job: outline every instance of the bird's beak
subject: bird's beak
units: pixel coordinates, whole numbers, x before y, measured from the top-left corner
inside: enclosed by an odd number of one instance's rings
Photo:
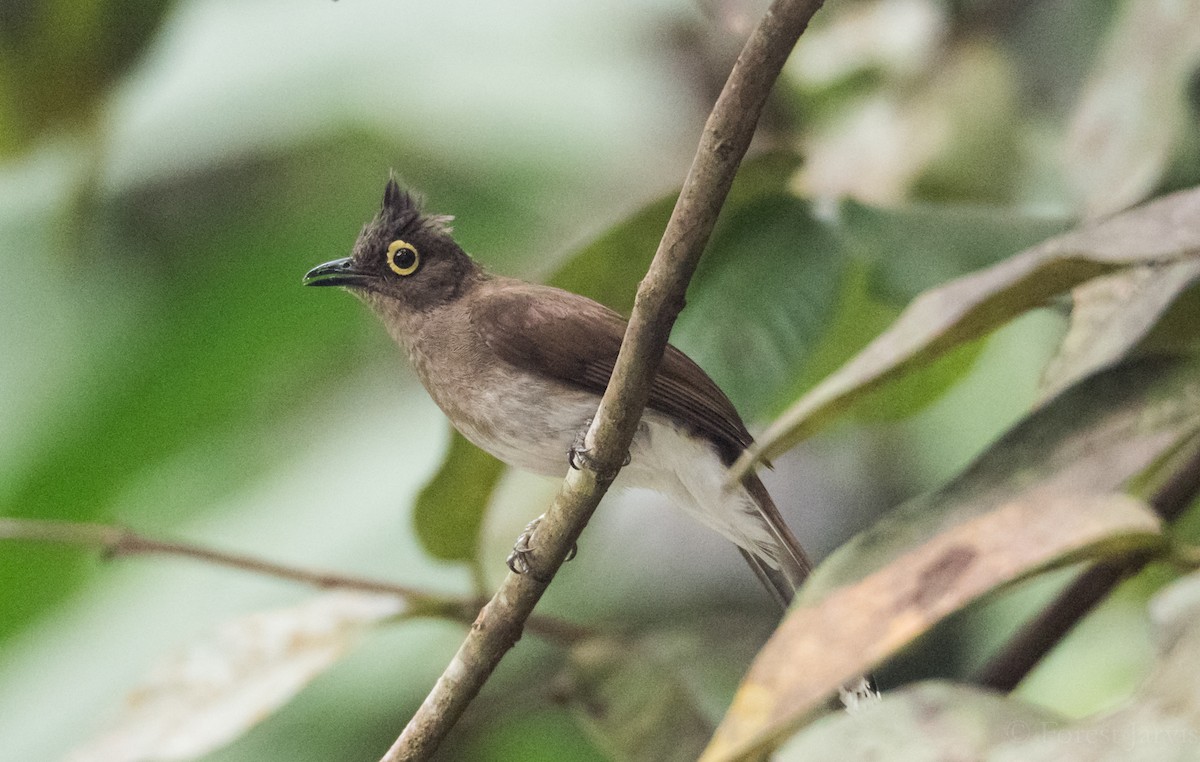
[[[372,275],[360,271],[356,269],[351,258],[343,258],[322,264],[312,269],[304,276],[303,284],[307,286],[361,286],[372,279]]]

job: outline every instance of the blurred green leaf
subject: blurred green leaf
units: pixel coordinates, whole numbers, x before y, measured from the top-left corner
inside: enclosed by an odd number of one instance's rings
[[[790,387],[780,398],[771,412],[778,412],[844,363],[896,319],[900,312],[899,308],[886,303],[875,296],[869,286],[870,268],[865,261],[853,257],[848,259],[840,291],[836,298],[836,312],[830,319],[825,333],[811,352],[808,364],[793,377]]]
[[[152,38],[171,3],[166,0],[8,0],[0,5],[0,157],[26,148],[34,139],[54,127],[76,128],[87,125],[108,96],[111,85],[123,74]]]
[[[799,594],[802,601],[812,601],[868,575],[937,534],[1012,501],[1100,495],[1120,489],[1122,485],[1200,429],[1200,360],[1144,359],[1104,371],[1077,384],[1015,426],[946,486],[908,501],[839,548],[814,571]]]
[[[479,531],[489,499],[505,470],[505,465],[469,442],[456,431],[451,431],[449,444],[441,466],[433,478],[419,493],[413,511],[414,529],[424,548],[434,557],[449,561],[475,561],[478,549]]]
[[[627,641],[597,637],[583,642],[572,648],[567,668],[557,680],[560,694],[582,726],[613,759],[631,762],[663,762],[695,760],[712,733],[713,725],[697,705],[689,689],[675,668],[659,661]]]
[[[862,396],[847,413],[855,420],[862,422],[894,421],[901,420],[917,413],[940,398],[971,371],[976,360],[984,350],[985,341],[981,339],[959,345],[929,363],[901,376],[887,384]]]
[[[748,419],[770,413],[803,392],[869,342],[897,316],[893,305],[904,304],[925,288],[995,262],[1064,228],[1065,220],[1030,216],[998,208],[951,204],[923,204],[888,210],[847,201],[832,222],[819,219],[809,204],[785,195],[774,195],[728,214],[698,269],[689,293],[689,308],[679,315],[677,342],[713,376]],[[869,396],[854,408],[858,418],[867,420],[907,417],[938,398],[970,369],[983,344],[973,341]]]
[[[962,756],[965,749],[973,750],[980,757],[983,751],[996,744],[1040,733],[1064,725],[1066,720],[1043,709],[975,687],[941,682],[924,682],[889,692],[885,700],[868,706],[856,713],[843,712],[833,713],[814,723],[789,741],[773,758],[779,762],[833,759],[910,760],[922,759],[954,759]]]
[[[1066,227],[1066,220],[1025,215],[1009,209],[976,205],[923,203],[893,209],[868,206],[851,200],[842,203],[838,213],[836,229],[861,276],[851,278],[841,299],[837,321],[822,348],[818,374],[804,373],[804,382],[794,386],[793,400],[850,358],[897,318],[899,308],[925,289],[1000,260]],[[896,420],[913,414],[937,399],[970,371],[984,344],[978,341],[967,343],[865,396],[854,405],[853,414],[857,420]]]
[[[689,307],[678,316],[677,342],[722,388],[749,419],[776,403],[825,336],[836,313],[848,263],[834,234],[813,216],[810,204],[786,195],[771,195],[729,213],[700,263],[689,291]]]
[[[151,528],[201,510],[293,453],[300,443],[278,440],[278,422],[322,404],[321,390],[358,366],[382,360],[401,366],[402,358],[365,309],[344,294],[303,289],[299,279],[309,267],[349,251],[362,221],[375,212],[387,174],[380,156],[398,150],[351,132],[243,167],[223,166],[92,201],[76,219],[48,221],[60,225],[55,248],[38,263],[62,270],[67,297],[82,305],[110,299],[136,303],[138,309],[117,334],[106,333],[78,377],[52,388],[62,397],[45,403],[49,414],[39,428],[49,433],[23,454],[23,467],[4,486],[5,513],[23,517],[130,522]],[[0,634],[20,626],[36,611],[54,604],[89,561],[79,554],[13,547],[0,556],[0,583],[28,594],[0,597]],[[517,252],[528,239],[528,216],[512,210],[485,215],[484,191],[449,187],[455,176],[428,160],[412,160],[409,172],[452,207],[481,218],[475,229],[509,240]],[[175,500],[155,504],[151,515],[134,517],[120,501],[150,476],[167,470],[173,474]],[[70,331],[91,337],[95,311],[81,308],[65,315]],[[37,323],[44,305],[35,305],[27,321]],[[79,240],[88,241],[87,257],[78,257]]]
[[[677,197],[673,194],[654,201],[640,209],[580,251],[570,256],[562,266],[548,279],[547,283],[591,298],[627,316],[631,311],[638,284],[648,268],[674,206]]]
[[[645,274],[656,251],[678,195],[677,191],[649,203],[604,233],[595,241],[569,256],[546,283],[589,297],[625,315],[631,311],[638,284]],[[771,152],[745,160],[731,188],[720,219],[725,220],[736,214],[740,208],[764,196],[782,192],[799,164],[799,158],[790,152]]]
[[[734,469],[745,469],[758,459],[774,457],[817,430],[862,395],[910,369],[927,363],[954,347],[980,337],[1015,316],[1088,279],[1123,266],[1185,258],[1200,250],[1200,189],[1173,194],[1113,218],[1053,238],[993,266],[927,291],[916,299],[887,331],[880,335],[851,360],[798,401],[770,426]]]
[[[890,303],[903,306],[924,291],[969,272],[989,266],[1065,230],[1071,224],[1068,219],[1024,214],[1004,207],[948,203],[944,204],[920,203],[897,208],[872,207],[849,199],[838,210],[838,227],[854,255],[871,264],[870,286],[873,294]]]
[[[517,705],[499,717],[492,717],[463,743],[457,743],[453,735],[441,749],[438,758],[448,760],[494,760],[501,762],[612,762],[612,758],[595,748],[588,737],[569,716],[558,707],[546,706],[531,708]],[[521,686],[522,691],[528,690],[528,686]],[[504,703],[512,703],[511,698]]]

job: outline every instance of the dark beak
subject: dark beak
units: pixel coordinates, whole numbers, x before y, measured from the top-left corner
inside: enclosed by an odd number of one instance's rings
[[[312,269],[304,276],[303,284],[307,286],[336,286],[361,287],[374,277],[370,274],[362,272],[356,269],[351,258],[344,258],[322,264]]]

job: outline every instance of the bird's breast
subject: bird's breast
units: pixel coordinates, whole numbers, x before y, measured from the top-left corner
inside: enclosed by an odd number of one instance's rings
[[[415,342],[409,348],[410,360],[417,375],[433,399],[463,436],[508,465],[548,476],[563,476],[567,467],[567,454],[576,437],[596,410],[600,397],[546,377],[540,377],[504,362],[482,346],[475,345],[468,338],[458,341]]]

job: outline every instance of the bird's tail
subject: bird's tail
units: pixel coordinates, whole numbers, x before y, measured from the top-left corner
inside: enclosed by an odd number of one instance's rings
[[[788,527],[766,489],[757,476],[752,474],[743,479],[743,484],[758,507],[764,524],[777,543],[771,562],[739,546],[739,550],[759,579],[786,611],[795,592],[811,571],[812,565],[797,539]],[[839,699],[846,710],[855,711],[863,704],[878,701],[879,693],[872,675],[865,675],[845,683],[839,691]]]
[[[760,479],[753,473],[743,479],[743,485],[756,504],[763,523],[775,541],[771,562],[740,547],[742,555],[760,580],[785,609],[790,603],[796,590],[801,585],[812,569],[811,563],[799,542],[786,523]]]

